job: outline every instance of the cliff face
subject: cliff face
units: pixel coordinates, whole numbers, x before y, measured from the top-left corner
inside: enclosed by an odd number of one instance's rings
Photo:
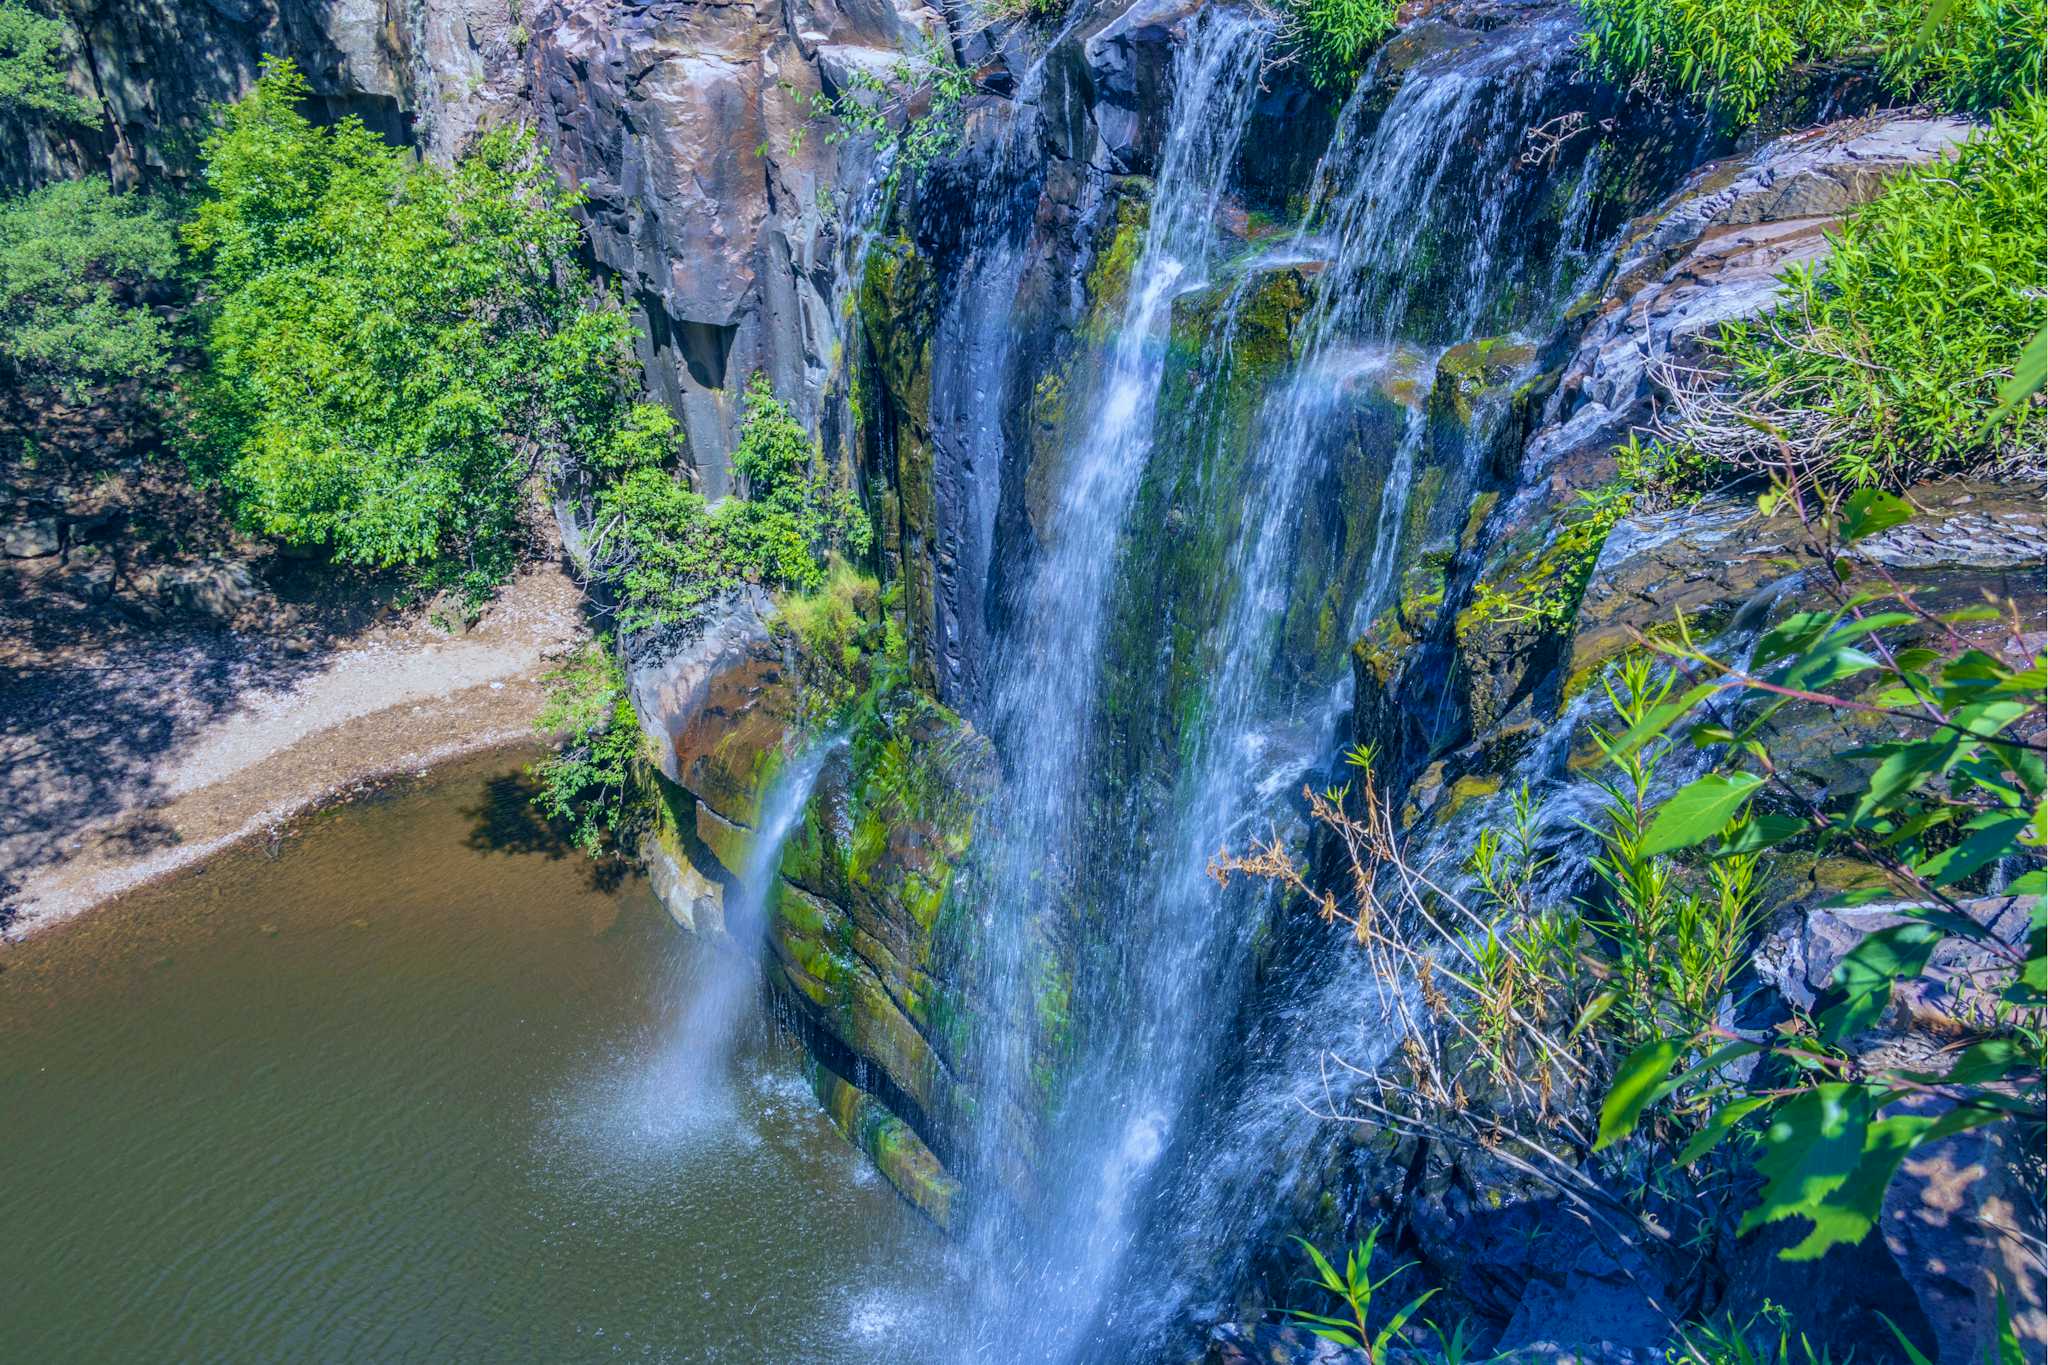
[[[681,3],[627,5],[601,0],[557,0],[536,9],[528,58],[534,117],[561,173],[590,197],[583,214],[597,263],[619,280],[643,325],[643,355],[651,388],[682,415],[703,491],[715,497],[728,489],[723,466],[736,415],[734,399],[752,373],[763,373],[815,420],[842,356],[841,253],[871,159],[862,149],[828,142],[831,125],[811,120],[812,97],[842,90],[850,73],[883,67],[921,40],[947,32],[938,11],[909,0],[819,4]]]
[[[609,0],[138,0],[87,0],[67,7],[80,39],[70,84],[109,111],[104,127],[72,128],[0,118],[0,187],[21,188],[80,174],[110,172],[119,183],[190,176],[210,107],[244,93],[267,54],[293,59],[308,76],[320,115],[358,117],[385,137],[443,161],[457,156],[481,127],[517,121],[537,126],[562,175],[589,196],[583,215],[598,264],[615,278],[641,320],[648,385],[682,416],[704,492],[722,495],[738,390],[759,370],[814,419],[840,356],[839,251],[871,158],[862,148],[833,146],[808,115],[813,94],[840,90],[851,72],[884,66],[925,35],[944,36],[944,20],[926,5],[625,4]]]
[[[514,7],[496,0],[238,0],[196,4],[167,0],[84,0],[64,7],[80,38],[70,84],[80,94],[102,103],[110,116],[106,127],[72,129],[0,119],[0,185],[19,187],[84,173],[110,170],[118,182],[187,174],[211,105],[239,97],[255,79],[263,55],[289,57],[305,71],[327,117],[355,114],[386,137],[442,158],[453,156],[482,123],[518,114],[528,84],[520,61],[524,33]]]

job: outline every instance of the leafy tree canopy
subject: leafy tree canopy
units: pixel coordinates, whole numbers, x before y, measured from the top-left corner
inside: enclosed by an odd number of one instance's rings
[[[560,189],[530,133],[495,130],[451,170],[420,164],[352,119],[319,128],[299,110],[309,87],[291,62],[270,58],[251,93],[223,109],[203,148],[206,194],[184,233],[207,278],[209,367],[193,396],[196,455],[224,483],[250,527],[292,543],[325,547],[346,563],[413,567],[480,600],[512,567],[521,494],[529,475],[586,460],[596,468],[659,465],[674,457],[675,427],[666,414],[632,402],[629,322],[618,308],[600,306],[576,259],[575,195]]]
[[[852,492],[837,487],[820,465],[815,440],[776,395],[764,376],[755,375],[745,393],[745,415],[731,464],[748,494],[713,505],[654,465],[641,463],[602,489],[596,499],[596,528],[590,543],[591,568],[617,585],[620,623],[627,632],[688,624],[720,596],[750,582],[808,592],[824,585],[826,552],[842,548],[858,556],[869,550],[872,530]]]
[[[117,194],[97,179],[58,183],[0,203],[0,359],[18,385],[56,389],[74,400],[96,385],[121,377],[155,378],[165,371],[169,348],[168,330],[146,303],[147,293],[177,273],[179,254],[174,228],[160,205],[142,196]]]
[[[96,118],[92,104],[72,91],[67,83],[72,35],[69,25],[44,15],[15,0],[0,0],[0,114],[9,112],[76,123],[90,123]]]

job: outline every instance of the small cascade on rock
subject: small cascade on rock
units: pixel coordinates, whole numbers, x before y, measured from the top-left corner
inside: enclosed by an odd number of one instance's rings
[[[1098,665],[1124,521],[1151,453],[1168,350],[1166,327],[1175,299],[1203,282],[1214,252],[1214,214],[1247,122],[1268,30],[1263,21],[1232,11],[1211,11],[1199,20],[1175,62],[1173,111],[1151,214],[1128,286],[1117,330],[1075,446],[1061,455],[1061,490],[1042,533],[1046,543],[1015,596],[1008,633],[996,643],[987,710],[1008,780],[994,816],[996,847],[988,852],[987,973],[1005,1016],[987,1030],[978,1061],[986,1095],[979,1142],[986,1169],[996,1170],[1058,1100],[1050,1091],[1052,1059],[1061,1051],[1057,953],[1044,936],[1054,903],[1074,894],[1095,731]],[[1051,1132],[1029,1220],[995,1196],[975,1231],[976,1250],[994,1270],[983,1282],[992,1301],[978,1317],[996,1332],[980,1349],[993,1359],[1064,1359],[1088,1339],[1102,1289],[1129,1242],[1132,1196],[1165,1140],[1164,1118],[1141,1106],[1109,1146],[1097,1147],[1093,1133]]]
[[[768,915],[779,886],[779,870],[785,846],[800,822],[827,761],[848,743],[846,735],[834,732],[815,739],[774,773],[761,795],[758,820],[747,847],[744,866],[724,896],[724,939],[709,953],[690,987],[692,993],[682,1013],[676,1044],[662,1064],[681,1084],[698,1089],[722,1085],[738,1031],[754,1005],[761,979],[760,955]]]

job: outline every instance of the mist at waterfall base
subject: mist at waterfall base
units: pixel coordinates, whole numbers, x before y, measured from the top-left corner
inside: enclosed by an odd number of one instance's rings
[[[690,1011],[731,965],[675,926],[640,879],[604,885],[585,858],[534,823],[515,757],[469,762],[386,795],[310,818],[299,836],[234,852],[6,950],[0,961],[0,1111],[8,1115],[0,1359],[43,1363],[160,1360],[932,1361],[945,1359],[954,1257],[941,1236],[901,1202],[821,1114],[794,1047],[754,1008],[736,1012],[712,1072],[685,1074]]]
[[[759,1027],[763,1009],[762,950],[771,895],[776,886],[781,855],[828,760],[847,744],[845,735],[833,732],[815,740],[779,766],[762,792],[758,820],[743,869],[723,897],[723,932],[701,936],[689,980],[678,982],[672,1005],[678,1015],[651,1058],[619,1079],[608,1104],[589,1107],[596,1121],[655,1134],[680,1136],[707,1125],[730,1122],[745,1101],[729,1088],[733,1054],[746,1030]]]

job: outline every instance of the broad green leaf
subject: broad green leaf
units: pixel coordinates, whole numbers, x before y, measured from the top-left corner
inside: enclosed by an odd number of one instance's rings
[[[1687,1046],[1686,1040],[1660,1039],[1638,1048],[1619,1064],[1614,1082],[1602,1107],[1595,1150],[1603,1149],[1634,1131],[1644,1109],[1659,1093],[1664,1082]]]
[[[1808,648],[1825,634],[1840,617],[1837,612],[1804,611],[1791,614],[1761,637],[1751,654],[1751,668],[1760,669],[1777,659],[1798,653]]]
[[[2013,1070],[2038,1065],[2039,1058],[2014,1037],[1992,1037],[1980,1040],[1963,1049],[1941,1081],[1951,1085],[1978,1085],[2001,1078]]]
[[[1968,838],[1914,865],[1914,871],[1933,886],[1947,886],[1963,879],[1992,861],[2017,852],[2019,835],[2029,826],[2029,819],[2025,815],[1990,812],[1969,822],[1963,828],[1970,833]]]
[[[1619,992],[1611,989],[1597,993],[1587,1004],[1574,1024],[1567,1038],[1568,1042],[1574,1039],[1609,1011],[1619,999]]]
[[[1844,504],[1842,522],[1842,539],[1844,544],[1851,544],[1906,522],[1914,515],[1912,507],[1895,496],[1876,488],[1863,488],[1850,495]]]
[[[1719,690],[1720,684],[1702,683],[1693,687],[1678,697],[1652,709],[1635,725],[1612,742],[1610,749],[1614,752],[1634,752],[1665,733],[1669,728],[1698,705]]]
[[[1856,823],[1862,824],[1930,776],[1946,770],[1958,754],[1959,737],[1951,730],[1946,737],[1915,743],[1879,747],[1889,752],[1874,771],[1856,810]]]
[[[1696,780],[1672,795],[1662,804],[1644,839],[1641,851],[1648,857],[1697,844],[1719,833],[1763,780],[1754,773],[1740,772],[1731,774],[1711,773]]]
[[[1850,645],[1830,641],[1794,661],[1774,679],[1779,685],[1807,692],[1817,691],[1841,679],[1879,667],[1879,661],[1867,653]]]
[[[1764,1223],[1797,1214],[1812,1217],[1817,1206],[1847,1180],[1862,1160],[1865,1135],[1871,1121],[1872,1097],[1865,1087],[1830,1081],[1804,1090],[1776,1105],[1763,1135],[1764,1146],[1755,1166],[1765,1182],[1757,1203],[1745,1213],[1739,1228],[1745,1233]]]
[[[1868,1030],[1877,1023],[1889,1003],[1895,981],[1918,977],[1943,933],[1935,925],[1917,921],[1880,930],[1865,937],[1839,963],[1831,979],[1830,994],[1839,993],[1840,1001],[1820,1014],[1815,1020],[1822,1039],[1835,1044]]]
[[[1738,855],[1766,850],[1813,828],[1806,820],[1772,812],[1752,812],[1736,829],[1728,841],[1715,850],[1716,857]]]
[[[1979,433],[1979,440],[1985,440],[2009,414],[2043,388],[2048,379],[2048,326],[2043,326],[2026,344],[2016,362],[2013,375],[2000,387],[1998,405],[1986,420]],[[1952,0],[1936,0],[1937,3],[1952,3]]]
[[[1822,1189],[1802,1207],[1786,1209],[1772,1217],[1799,1215],[1811,1219],[1814,1227],[1802,1241],[1780,1253],[1782,1259],[1797,1261],[1817,1259],[1834,1246],[1860,1242],[1871,1232],[1881,1214],[1884,1194],[1901,1163],[1915,1148],[2001,1117],[1999,1109],[1962,1103],[1936,1117],[1917,1113],[1898,1114],[1868,1123],[1862,1134],[1861,1151],[1854,1167],[1842,1181]]]

